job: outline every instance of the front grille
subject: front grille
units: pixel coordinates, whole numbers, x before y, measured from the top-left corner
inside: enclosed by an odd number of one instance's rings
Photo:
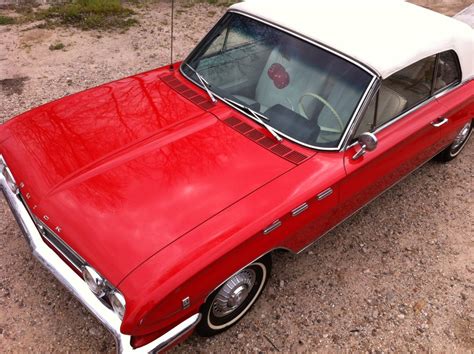
[[[37,226],[40,233],[49,243],[52,246],[72,264],[77,270],[81,271],[82,266],[87,264],[82,257],[81,257],[73,250],[55,233],[46,225],[39,221],[35,220]]]
[[[49,246],[54,248],[57,252],[67,259],[80,273],[82,266],[87,264],[83,258],[81,257],[73,250],[55,233],[46,225],[40,221],[38,219],[31,211],[28,206],[20,192],[19,196],[22,202],[29,214],[32,219],[36,225],[39,232],[48,242]]]
[[[36,226],[38,231],[43,238],[44,242],[61,256],[71,265],[76,269],[79,276],[82,274],[82,266],[87,265],[87,262],[72,249],[54,232],[46,225],[42,222],[32,213],[24,199],[21,193],[19,193],[19,197]],[[113,310],[111,305],[107,296],[102,297],[98,298],[102,304],[111,310]]]

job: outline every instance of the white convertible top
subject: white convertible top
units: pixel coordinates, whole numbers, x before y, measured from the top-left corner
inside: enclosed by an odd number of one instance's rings
[[[295,32],[347,55],[370,67],[384,78],[405,67],[428,56],[450,49],[454,49],[460,60],[463,81],[474,77],[474,30],[468,25],[457,20],[418,6],[399,0],[249,0],[232,6],[230,10],[237,10]]]

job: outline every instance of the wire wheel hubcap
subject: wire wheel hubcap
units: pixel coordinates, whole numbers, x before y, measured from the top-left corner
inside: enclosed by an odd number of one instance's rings
[[[471,122],[467,122],[456,137],[452,145],[451,150],[452,151],[454,151],[462,145],[467,138],[469,134],[471,126]]]
[[[216,296],[212,304],[212,312],[215,317],[223,317],[228,315],[238,308],[246,300],[254,285],[256,280],[256,274],[254,270],[250,269],[245,269],[233,276],[226,282]]]

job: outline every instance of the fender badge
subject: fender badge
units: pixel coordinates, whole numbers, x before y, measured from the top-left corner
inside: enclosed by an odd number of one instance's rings
[[[56,226],[55,230],[59,233],[60,233],[62,229],[58,226]]]
[[[43,219],[47,221],[49,220],[49,217],[46,215],[45,216],[44,214]]]

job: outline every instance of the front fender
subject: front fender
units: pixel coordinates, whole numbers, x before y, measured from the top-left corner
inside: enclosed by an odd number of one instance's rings
[[[325,231],[327,222],[335,212],[339,197],[339,183],[344,175],[342,161],[337,154],[317,154],[314,158],[302,164],[238,202],[230,206],[153,256],[126,277],[118,286],[127,299],[127,309],[122,328],[122,332],[133,335],[142,335],[161,330],[178,322],[187,316],[198,312],[208,295],[230,276],[253,261],[275,249],[285,249],[297,251]],[[310,211],[300,217],[292,217],[291,210],[310,200],[317,200],[310,207]],[[323,201],[318,201],[317,195],[330,186],[334,190],[333,194]],[[283,226],[266,235],[263,231],[277,219],[281,221]],[[311,230],[318,230],[315,235],[307,235],[309,232],[298,233],[303,223],[309,225]],[[189,307],[183,309],[183,300],[189,297],[190,303]],[[313,218],[322,224],[315,228]]]

